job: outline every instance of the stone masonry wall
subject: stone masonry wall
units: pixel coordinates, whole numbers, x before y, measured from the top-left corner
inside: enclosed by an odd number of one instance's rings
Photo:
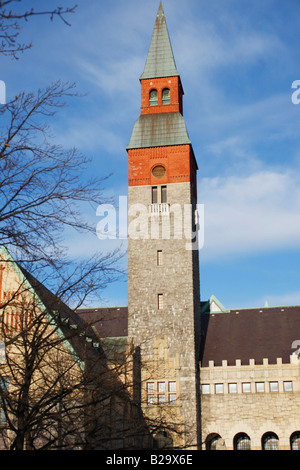
[[[278,437],[280,450],[290,450],[290,437],[295,432],[300,431],[300,362],[297,356],[292,355],[289,364],[282,364],[280,357],[275,364],[268,364],[267,358],[262,365],[256,365],[254,360],[250,360],[249,365],[241,365],[241,361],[236,361],[236,366],[228,366],[226,360],[221,367],[215,367],[212,360],[209,367],[201,368],[201,383],[202,443],[204,450],[210,437],[218,434],[223,441],[223,448],[229,450],[233,449],[234,437],[243,432],[249,436],[251,443],[251,450],[262,450],[262,437],[269,432],[275,433]],[[236,384],[236,393],[230,393],[229,384]],[[243,384],[249,384],[249,392],[243,392]],[[271,384],[277,384],[273,392]]]
[[[192,442],[196,445],[197,404],[196,391],[195,324],[199,336],[200,312],[196,312],[196,304],[199,308],[199,280],[196,273],[195,264],[198,253],[186,248],[189,241],[185,236],[184,227],[179,224],[174,213],[168,220],[169,214],[156,214],[149,217],[149,225],[148,238],[144,239],[145,231],[140,239],[128,238],[128,308],[129,312],[128,327],[128,336],[133,338],[134,344],[141,347],[142,361],[153,358],[154,340],[166,337],[169,348],[169,357],[175,357],[179,354],[180,368],[179,373],[182,414],[188,428],[192,424]],[[171,210],[173,204],[177,204],[175,209],[184,216],[183,205],[192,203],[191,187],[190,183],[176,183],[167,185],[167,198],[168,206]],[[151,213],[151,186],[129,187],[129,230],[131,222],[138,216],[131,213],[132,204],[140,204],[147,209],[147,213]],[[163,239],[157,229],[162,230],[162,224],[170,220],[175,229],[171,228],[170,235]],[[157,250],[161,250],[161,265],[157,265]],[[159,309],[158,299],[158,294],[162,295],[163,308]],[[150,225],[151,219],[155,229],[151,232]]]

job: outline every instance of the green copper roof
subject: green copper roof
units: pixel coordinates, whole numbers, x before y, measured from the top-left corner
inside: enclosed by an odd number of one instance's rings
[[[141,115],[135,123],[133,129],[130,141],[127,147],[127,149],[175,145],[191,144],[187,131],[183,116],[178,112],[171,113],[153,114],[145,115]]]
[[[161,77],[178,76],[179,74],[176,67],[171,45],[162,4],[160,3],[152,37],[143,74],[141,75],[140,79],[159,78]]]

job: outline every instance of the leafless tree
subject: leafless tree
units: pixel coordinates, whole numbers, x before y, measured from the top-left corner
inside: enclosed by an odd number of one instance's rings
[[[61,7],[59,6],[53,9],[47,10],[36,10],[33,8],[22,8],[23,4],[22,0],[4,0],[0,2],[0,53],[9,56],[11,56],[17,59],[19,54],[31,48],[32,46],[32,42],[26,43],[19,42],[19,38],[22,27],[22,22],[26,22],[31,18],[37,16],[47,16],[52,20],[56,17],[60,18],[66,25],[70,24],[66,19],[68,15],[74,13],[77,7],[77,5],[70,7]],[[20,5],[20,10],[16,8]]]

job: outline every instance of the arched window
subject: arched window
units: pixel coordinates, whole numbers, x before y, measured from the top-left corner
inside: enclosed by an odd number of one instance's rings
[[[168,88],[164,88],[166,89],[163,89],[162,94],[162,103],[163,105],[170,104],[170,90]]]
[[[265,434],[264,434],[262,438],[262,449],[265,450],[278,450],[278,444],[279,440],[277,435],[275,433],[269,432]]]
[[[299,431],[292,433],[290,440],[291,450],[300,450],[300,433]]]
[[[244,433],[240,433],[236,435],[234,439],[234,449],[237,450],[250,450],[251,446],[250,445],[250,439],[248,435]]]
[[[221,437],[220,435],[214,433],[207,436],[206,443],[206,450],[223,450],[224,448],[224,441]]]
[[[149,98],[149,102],[150,106],[154,106],[158,104],[158,95],[157,90],[153,89],[150,91]]]

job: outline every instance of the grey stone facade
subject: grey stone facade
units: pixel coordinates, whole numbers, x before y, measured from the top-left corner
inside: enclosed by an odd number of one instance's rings
[[[163,214],[159,212],[151,213],[151,186],[138,186],[129,188],[129,227],[138,216],[134,209],[138,203],[147,210],[148,226],[148,238],[145,230],[141,234],[141,239],[135,238],[136,234],[129,234],[128,245],[128,335],[133,341],[134,346],[140,348],[142,364],[153,358],[154,341],[166,337],[168,344],[168,357],[179,355],[179,379],[181,414],[185,423],[193,424],[193,429],[187,440],[187,445],[197,446],[197,410],[199,402],[197,365],[199,358],[195,351],[200,349],[194,342],[200,335],[200,304],[198,250],[186,249],[190,241],[187,237],[187,224],[192,230],[193,220],[185,221],[186,229],[184,225],[184,213],[188,213],[187,209],[195,206],[192,196],[190,183],[176,183],[167,185],[167,212]],[[170,232],[165,231],[169,237],[163,240],[162,226],[170,226]],[[158,251],[161,252],[160,265],[158,265]],[[178,220],[182,214],[182,225]],[[163,296],[159,302],[158,295]],[[193,219],[193,208],[190,212]]]

